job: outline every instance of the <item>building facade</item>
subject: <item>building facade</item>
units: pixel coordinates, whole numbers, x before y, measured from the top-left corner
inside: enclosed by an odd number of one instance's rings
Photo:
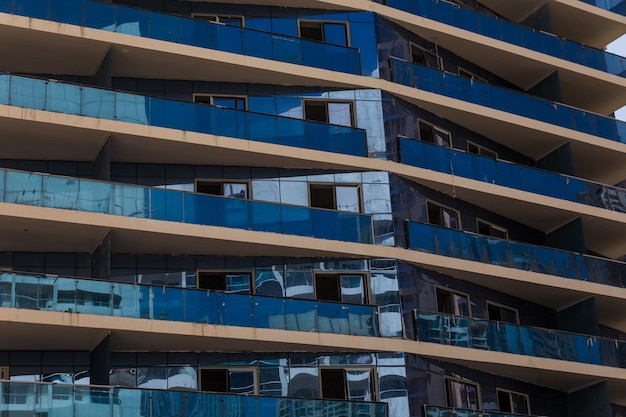
[[[291,416],[343,417],[626,416],[626,125],[612,116],[626,102],[626,59],[603,51],[607,44],[626,33],[626,8],[624,0],[304,0],[288,2],[279,0],[0,0],[0,257],[0,416],[101,415],[242,417]]]

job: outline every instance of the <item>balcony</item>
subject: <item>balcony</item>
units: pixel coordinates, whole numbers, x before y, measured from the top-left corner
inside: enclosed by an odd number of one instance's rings
[[[200,225],[205,225],[319,238],[369,244],[373,242],[371,216],[362,214],[279,204],[166,190],[95,181],[6,170],[0,170],[0,201],[6,203],[112,215]]]
[[[433,343],[543,358],[620,368],[626,368],[626,343],[615,340],[605,339],[594,336],[570,333],[561,331],[516,325],[500,322],[419,311],[415,311],[416,329],[417,339],[422,342]]]
[[[373,306],[253,295],[171,287],[160,287],[108,281],[1,272],[0,277],[0,307],[47,311],[66,312],[114,317],[136,318],[264,329],[271,329],[318,333],[325,333],[377,337],[381,337],[377,308]]]
[[[383,403],[260,396],[181,391],[137,389],[97,386],[81,386],[45,383],[33,383],[0,381],[0,413],[9,415],[26,413],[40,415],[62,415],[70,417],[88,415],[106,416],[121,415],[130,415],[150,417],[181,415],[200,415],[210,417],[227,417],[232,416],[251,417],[303,415],[315,417],[334,416],[387,417],[387,404]]]
[[[622,288],[626,286],[626,263],[539,246],[499,239],[422,223],[408,222],[407,225],[409,249],[444,256],[476,262],[502,266],[525,271],[529,271],[571,279],[587,281]]]
[[[450,407],[442,407],[440,406],[424,405],[424,416],[427,417],[539,417],[526,414],[521,414],[502,412],[479,410],[462,409]]]
[[[363,130],[296,119],[231,109],[138,95],[47,80],[6,74],[0,74],[0,104],[23,108],[152,126],[202,133],[268,143],[360,156],[367,156],[366,138]]]
[[[535,97],[524,93],[506,89],[411,63],[395,58],[391,58],[392,74],[393,82],[412,87],[429,92],[460,100],[543,122],[621,143],[626,144],[626,123],[612,118],[588,112],[562,104]]]
[[[360,74],[359,53],[357,49],[307,40],[260,31],[240,28],[170,15],[152,12],[88,0],[17,0],[0,2],[0,12],[4,13],[107,31],[238,54],[353,74]]]
[[[490,16],[445,1],[431,0],[412,1],[408,0],[385,0],[388,6],[422,17],[446,24],[494,39],[499,40],[537,52],[559,58],[594,69],[622,77],[626,77],[626,58],[564,39],[559,38],[551,34],[539,31]]]
[[[459,150],[447,148],[407,138],[401,137],[399,141],[401,152],[401,159],[404,164],[488,183],[520,190],[622,213],[626,213],[626,190],[618,187],[614,187],[587,181],[577,178],[546,171],[509,162],[471,154]]]

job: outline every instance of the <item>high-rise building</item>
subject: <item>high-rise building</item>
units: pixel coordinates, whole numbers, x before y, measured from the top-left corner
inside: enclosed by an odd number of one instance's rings
[[[626,59],[604,51],[607,44],[626,33],[625,0],[0,0],[0,416],[395,417],[626,416],[626,125],[612,114],[626,103]]]

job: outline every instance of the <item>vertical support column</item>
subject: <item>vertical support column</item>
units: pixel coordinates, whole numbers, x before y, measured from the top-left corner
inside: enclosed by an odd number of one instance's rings
[[[523,19],[520,23],[522,25],[531,27],[535,29],[547,32],[552,32],[552,25],[549,5],[550,4],[546,3],[536,9],[530,14]]]
[[[581,218],[577,218],[570,222],[551,232],[546,235],[546,244],[547,246],[569,251],[581,253],[586,253],[586,246]]]
[[[568,142],[536,161],[536,167],[542,169],[556,172],[569,175],[576,176],[575,171],[570,143]]]
[[[556,313],[557,329],[570,332],[586,334],[598,336],[599,334],[599,325],[596,312],[595,298],[591,297],[571,306],[561,310]]]
[[[90,351],[90,383],[94,385],[109,385],[110,357],[110,332]]]
[[[91,277],[99,279],[110,279],[110,231],[107,231],[98,246],[94,250],[91,255]]]
[[[109,49],[103,59],[100,65],[93,78],[94,85],[105,88],[112,88],[112,66],[111,49]]]
[[[569,394],[569,417],[586,417],[590,416],[599,417],[612,417],[612,413],[607,381],[573,392]]]
[[[562,94],[559,75],[558,71],[554,71],[549,75],[527,90],[527,93],[531,94],[531,95],[543,98],[547,100],[558,102],[563,102]]]
[[[97,156],[94,159],[92,163],[92,174],[94,179],[102,180],[106,181],[110,181],[111,173],[111,155],[110,136],[106,138],[106,139],[103,145],[100,149]]]

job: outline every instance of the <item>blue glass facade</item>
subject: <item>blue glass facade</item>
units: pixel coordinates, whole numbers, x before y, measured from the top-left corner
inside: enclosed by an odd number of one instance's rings
[[[574,65],[582,84],[597,71],[624,78],[625,58],[596,49],[506,19],[471,0],[377,0],[372,8],[312,0],[305,7],[275,5],[271,0],[242,4],[201,1],[0,0],[0,34],[29,33],[10,64],[0,64],[0,135],[7,152],[0,152],[0,227],[7,231],[0,243],[0,321],[18,328],[27,314],[96,316],[111,323],[105,334],[79,336],[76,343],[0,343],[0,415],[67,414],[234,417],[281,416],[348,417],[533,416],[622,416],[626,407],[626,378],[616,373],[626,368],[626,327],[601,304],[623,307],[626,282],[622,233],[626,218],[626,172],[619,169],[626,141],[625,124],[608,115],[568,105],[568,92],[552,83],[563,68],[523,86],[507,71],[481,65],[500,56],[443,47],[430,23],[465,30],[474,43],[498,41]],[[178,322],[229,333],[278,332],[273,349],[209,341],[187,348],[172,334],[155,336],[147,350],[118,326],[134,323]],[[48,32],[53,46],[79,51],[104,43],[107,52],[86,71],[59,68],[53,57],[42,53],[36,67],[31,62]],[[520,192],[555,201],[554,208],[528,201],[534,212],[525,214],[507,194]],[[583,1],[607,13],[624,16],[623,1]],[[610,174],[581,165],[587,155],[598,159],[611,153]],[[506,355],[514,365],[470,359],[484,352]],[[507,129],[526,129],[530,146],[507,139]],[[329,250],[289,247],[289,239],[304,238]],[[601,209],[603,232],[596,232],[588,209]],[[333,337],[353,338],[352,347],[334,347]],[[482,189],[485,185],[507,191],[494,200]],[[552,298],[543,295],[541,277],[550,276]],[[269,162],[271,151],[281,155],[284,167]],[[48,229],[48,214],[59,219],[59,227]],[[76,149],[63,150],[65,134]],[[242,231],[249,232],[250,241],[237,242]],[[574,385],[560,366],[580,379]],[[534,357],[554,361],[547,365],[533,362]],[[30,240],[23,234],[45,229]],[[461,189],[454,181],[473,181]],[[615,235],[600,236],[609,226]]]

